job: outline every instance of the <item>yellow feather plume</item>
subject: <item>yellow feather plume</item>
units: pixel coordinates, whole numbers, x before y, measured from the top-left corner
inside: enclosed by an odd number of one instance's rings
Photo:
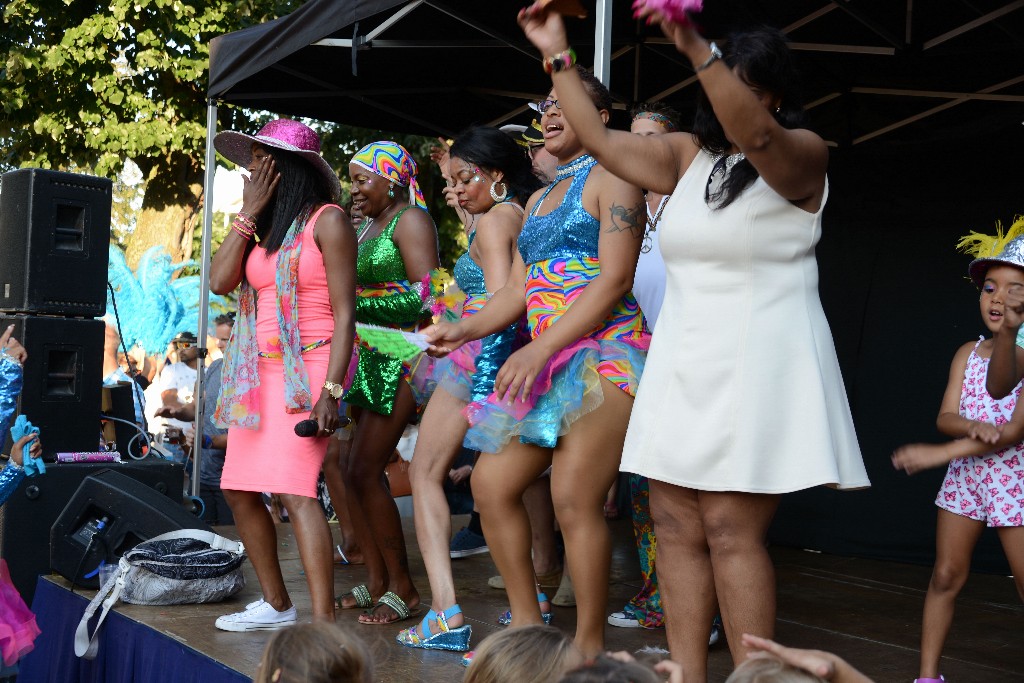
[[[1008,242],[1024,234],[1024,215],[1018,215],[1008,230],[1004,233],[1001,221],[996,221],[996,234],[992,235],[975,232],[971,232],[961,238],[957,245],[957,249],[975,258],[991,258],[1000,254]]]

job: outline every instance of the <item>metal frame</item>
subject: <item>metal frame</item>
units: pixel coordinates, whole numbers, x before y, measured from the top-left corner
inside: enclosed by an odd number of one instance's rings
[[[539,62],[539,57],[521,44],[461,15],[458,11],[436,0],[411,0],[362,37],[357,35],[352,39],[322,39],[313,45],[357,49],[405,49],[442,46],[511,48]],[[784,27],[783,32],[788,34],[838,10],[869,29],[887,44],[882,46],[794,42],[790,46],[796,50],[884,56],[893,57],[913,44],[913,0],[906,0],[904,36],[896,36],[849,0],[831,0],[818,9]],[[856,145],[972,100],[1018,103],[1024,102],[1024,96],[996,94],[999,90],[1024,82],[1023,75],[974,92],[941,91],[853,86],[845,92],[866,95],[947,99],[943,103],[853,139],[851,144]],[[489,38],[478,41],[400,41],[380,38],[385,32],[421,6],[429,7],[477,30]],[[612,0],[597,0],[594,57],[595,74],[606,86],[610,86],[610,65],[613,60],[633,52],[635,76],[639,76],[641,46],[666,45],[671,41],[659,37],[645,39],[612,51]],[[208,103],[205,193],[202,248],[200,310],[206,312],[209,300],[209,273],[213,180],[215,157],[212,141],[216,131],[216,103],[212,99]],[[318,97],[347,97],[423,126],[425,122],[379,102],[359,91],[339,92],[330,85],[308,75],[277,65],[278,69],[312,85],[327,88],[328,92],[316,91]],[[1014,1],[921,43],[921,50],[929,50],[1023,7],[1024,0]],[[204,373],[201,366],[198,376],[196,444],[201,444],[202,432]],[[658,101],[697,82],[695,74],[647,99]],[[529,100],[533,94],[478,87],[476,92]],[[201,447],[197,448],[193,466],[192,489],[197,496]],[[527,109],[525,105],[520,105],[489,123],[497,126]],[[806,106],[810,110],[840,97],[844,93],[836,92],[822,96]],[[205,339],[207,324],[205,315],[200,315],[199,338]],[[271,96],[282,100],[307,93],[297,91]],[[246,93],[233,93],[234,100],[245,100]],[[638,93],[635,77],[633,99],[637,99]],[[435,92],[440,89],[427,87],[422,92]],[[261,93],[263,99],[271,97]]]

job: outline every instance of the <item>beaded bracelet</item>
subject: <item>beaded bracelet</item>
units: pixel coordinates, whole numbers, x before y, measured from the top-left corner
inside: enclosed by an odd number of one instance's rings
[[[251,239],[255,233],[254,228],[248,226],[236,219],[232,224],[231,229],[242,237],[247,240]]]
[[[543,60],[543,66],[545,73],[550,74],[571,69],[576,64],[577,56],[574,50],[570,47],[564,51]]]
[[[256,232],[256,221],[251,215],[239,212],[235,217],[234,222],[239,224],[248,231]]]

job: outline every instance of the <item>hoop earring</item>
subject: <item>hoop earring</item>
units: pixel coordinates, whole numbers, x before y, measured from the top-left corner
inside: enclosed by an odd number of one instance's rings
[[[389,186],[388,195],[389,198],[394,198],[395,195],[394,190],[394,184],[390,184]]]
[[[508,196],[508,189],[505,183],[496,181],[491,184],[489,191],[491,197],[495,203],[500,203],[506,200]],[[495,189],[497,185],[501,185],[501,190],[500,195]]]

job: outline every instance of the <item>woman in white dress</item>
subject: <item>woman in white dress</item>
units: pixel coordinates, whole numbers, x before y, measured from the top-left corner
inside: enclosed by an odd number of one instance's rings
[[[823,484],[848,489],[868,486],[830,331],[820,304],[814,248],[820,236],[821,215],[827,196],[828,149],[820,136],[799,126],[801,107],[792,90],[796,80],[784,36],[766,28],[732,36],[724,54],[688,24],[674,24],[653,13],[680,53],[691,61],[703,90],[693,132],[644,137],[605,128],[572,69],[555,70],[553,80],[562,110],[586,149],[606,168],[628,182],[671,196],[658,234],[667,272],[666,295],[626,437],[622,470],[647,475],[658,543],[658,569],[672,658],[682,664],[686,680],[706,680],[708,638],[717,596],[734,662],[746,660],[743,632],[772,638],[775,618],[775,577],[764,539],[782,494]],[[536,4],[520,13],[520,22],[529,38],[552,64],[571,60],[562,18]]]

